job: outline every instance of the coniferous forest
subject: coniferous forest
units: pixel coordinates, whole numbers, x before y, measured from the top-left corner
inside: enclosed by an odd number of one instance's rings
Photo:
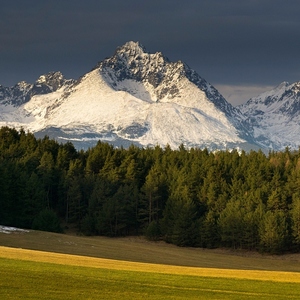
[[[260,151],[243,152],[231,151],[210,152],[205,149],[187,149],[182,146],[175,151],[169,147],[139,148],[132,145],[128,149],[116,148],[106,143],[99,142],[94,148],[78,151],[71,143],[61,144],[46,137],[37,140],[32,133],[3,127],[0,130],[0,224],[4,225],[58,232],[62,232],[65,226],[76,226],[78,233],[89,235],[120,236],[145,234],[148,239],[156,240],[161,239],[179,246],[187,246],[213,248],[220,247],[239,248],[271,253],[295,252],[300,250],[300,150],[296,151],[271,152],[267,155]]]

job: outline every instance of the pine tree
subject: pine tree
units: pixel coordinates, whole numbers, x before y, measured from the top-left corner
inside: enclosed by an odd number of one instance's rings
[[[45,195],[48,209],[53,207],[52,198],[53,194],[53,188],[55,183],[54,180],[54,169],[55,165],[53,157],[51,153],[46,151],[47,152],[44,152],[40,160],[40,163],[37,169],[38,169],[38,174],[40,177],[42,181],[43,186],[45,190]]]
[[[201,241],[200,245],[206,248],[214,248],[219,246],[221,242],[220,229],[219,227],[218,216],[213,210],[209,210],[201,223],[201,231],[200,233]]]
[[[288,235],[288,229],[285,214],[281,211],[277,211],[273,212],[271,211],[267,211],[261,224],[260,231],[260,244],[262,251],[269,252],[275,254],[279,254],[285,250],[286,242]]]
[[[297,246],[298,250],[300,246],[300,194],[294,194],[293,199],[292,207],[291,211],[292,225],[292,233],[294,241],[294,242]]]
[[[235,248],[243,246],[241,243],[242,239],[242,233],[244,229],[244,223],[245,211],[241,204],[242,203],[238,200],[234,201],[227,202],[226,208],[220,213],[219,221],[219,225],[221,234],[221,238],[225,245],[231,247]]]
[[[71,160],[70,164],[66,179],[67,186],[66,205],[66,222],[76,223],[79,230],[81,226],[81,221],[84,215],[85,215],[85,211],[86,207],[84,206],[82,194],[82,188],[83,176],[82,178],[83,170],[82,162],[78,159],[76,159],[72,161]]]

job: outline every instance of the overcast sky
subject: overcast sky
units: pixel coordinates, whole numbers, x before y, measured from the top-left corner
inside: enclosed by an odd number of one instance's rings
[[[97,63],[115,52],[115,48],[130,40],[141,42],[150,53],[160,51],[172,61],[182,60],[218,89],[228,101],[235,105],[244,101],[285,81],[292,83],[300,80],[300,0],[294,0],[139,0],[2,0],[1,5],[0,30],[0,85],[11,86],[22,80],[33,83],[41,74],[59,70],[68,78],[76,79],[94,67]]]

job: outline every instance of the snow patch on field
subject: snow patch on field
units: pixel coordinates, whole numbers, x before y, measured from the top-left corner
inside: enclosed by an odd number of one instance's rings
[[[28,230],[26,230],[13,227],[4,226],[0,225],[0,233],[10,234],[16,232],[31,232]]]

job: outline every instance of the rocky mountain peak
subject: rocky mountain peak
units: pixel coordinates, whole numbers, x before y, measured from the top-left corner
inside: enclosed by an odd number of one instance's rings
[[[35,88],[39,88],[43,87],[44,89],[44,93],[55,91],[61,87],[65,82],[66,81],[62,73],[58,71],[59,72],[50,72],[47,74],[41,75],[37,80],[35,83]]]
[[[296,82],[290,85],[288,82],[283,82],[275,87],[275,88],[249,100],[244,104],[240,106],[241,110],[247,115],[261,115],[270,112],[278,113],[292,117],[299,114],[299,110],[300,106],[299,104],[300,100],[300,82]]]
[[[32,86],[32,84],[26,82],[26,81],[22,81],[18,83],[14,86],[14,88],[18,88],[20,90],[27,90],[31,88]]]
[[[295,82],[291,87],[290,90],[292,95],[298,99],[299,101],[300,97],[300,80],[299,82]]]
[[[118,48],[113,56],[102,61],[98,66],[102,72],[110,74],[110,77],[114,77],[118,81],[122,81],[126,79],[130,79],[141,82],[149,81],[152,85],[157,86],[163,76],[164,71],[169,60],[165,57],[159,52],[152,54],[148,53],[144,46],[143,46],[138,42],[133,42],[131,41]],[[156,78],[156,80],[152,79]]]
[[[275,89],[276,90],[280,90],[280,89],[288,87],[290,84],[289,82],[284,81],[280,83]]]
[[[61,72],[50,72],[39,77],[34,84],[32,84],[22,81],[16,84],[12,87],[7,88],[3,87],[0,87],[0,100],[2,104],[8,105],[19,106],[27,102],[35,95],[39,95],[46,94],[57,91],[61,87],[66,84],[70,84],[74,82],[73,80],[66,80]]]
[[[130,42],[126,42],[124,45],[117,48],[116,53],[122,54],[120,53],[125,53],[128,55],[132,56],[141,55],[148,52],[147,51],[146,49],[140,42],[128,41]]]
[[[132,80],[146,85],[150,84],[154,89],[155,101],[159,101],[166,97],[169,99],[179,96],[181,88],[180,85],[181,80],[185,78],[194,84],[203,91],[211,102],[228,116],[232,116],[240,113],[232,105],[228,103],[220,93],[211,85],[202,78],[196,71],[192,69],[185,63],[181,61],[172,62],[160,52],[153,53],[149,53],[143,45],[138,42],[131,41],[118,48],[113,56],[104,60],[97,66],[102,74],[108,79],[110,85],[117,90],[123,90],[127,88],[121,83],[125,80]]]

